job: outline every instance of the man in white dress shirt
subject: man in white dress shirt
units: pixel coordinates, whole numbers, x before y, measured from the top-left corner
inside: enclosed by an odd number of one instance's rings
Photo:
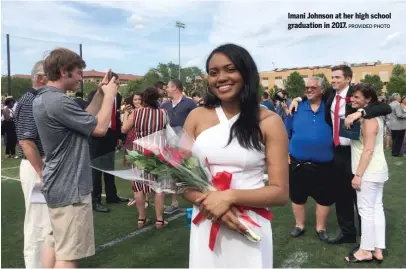
[[[356,243],[357,229],[355,228],[354,209],[354,205],[356,205],[356,191],[352,188],[351,183],[354,176],[352,172],[351,161],[351,156],[350,139],[339,136],[340,119],[344,119],[347,115],[354,121],[362,117],[367,118],[372,118],[385,115],[390,113],[390,107],[386,104],[382,103],[378,103],[372,106],[362,109],[357,110],[351,107],[350,99],[354,90],[350,85],[352,78],[352,71],[350,67],[346,65],[340,65],[332,68],[332,85],[333,89],[327,96],[327,110],[329,114],[326,118],[326,121],[331,123],[333,130],[333,141],[335,148],[335,168],[333,174],[336,178],[336,188],[337,192],[336,201],[336,213],[341,232],[337,238],[327,241],[331,244],[352,243]],[[360,218],[357,213],[359,221],[359,231],[361,232]]]

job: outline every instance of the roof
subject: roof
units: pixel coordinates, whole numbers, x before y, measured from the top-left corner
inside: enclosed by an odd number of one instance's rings
[[[12,75],[12,77],[21,78],[27,79],[31,79],[31,76],[30,75],[18,74],[14,74],[16,75]]]
[[[103,78],[105,74],[105,72],[100,72],[95,70],[91,70],[89,71],[83,71],[83,77],[84,79],[88,78],[97,77]],[[134,80],[141,79],[143,76],[128,74],[123,74],[117,73],[120,79],[123,80]],[[31,79],[31,77],[30,75],[20,74],[14,74],[16,75],[12,75],[12,77],[22,78],[27,79]]]
[[[284,68],[276,68],[271,71],[270,72],[270,73],[275,72],[280,72],[293,70],[308,69],[314,69],[327,68],[331,68],[335,66],[336,65],[320,65],[318,66],[306,66],[302,67]],[[342,64],[346,64],[350,66],[351,67],[373,66],[380,65],[384,64],[385,65],[393,65],[393,63],[383,63],[380,61],[376,61],[378,62],[372,62],[356,63],[352,64],[344,62],[339,63]],[[267,72],[260,72],[263,73],[269,73]]]
[[[93,69],[94,70],[84,71],[83,72],[83,78],[96,77],[104,78],[105,72],[103,72],[97,71]],[[120,79],[125,80],[135,80],[140,79],[144,76],[129,74],[123,74],[117,73]]]

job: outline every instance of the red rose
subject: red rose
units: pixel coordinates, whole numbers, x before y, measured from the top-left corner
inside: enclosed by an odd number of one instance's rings
[[[178,168],[182,163],[182,160],[176,159],[170,159],[168,163],[170,166],[170,167],[174,168]]]
[[[182,156],[181,152],[178,151],[171,147],[168,147],[168,150],[170,154],[170,158],[169,163],[172,167],[176,167],[175,168],[180,166],[183,160],[183,156]]]
[[[143,153],[146,157],[150,157],[153,156],[153,152],[147,149],[143,149]]]
[[[351,97],[346,97],[345,100],[346,104],[347,103],[351,102]]]
[[[162,162],[165,163],[166,161],[166,160],[163,154],[161,152],[158,156],[157,154],[158,159]]]

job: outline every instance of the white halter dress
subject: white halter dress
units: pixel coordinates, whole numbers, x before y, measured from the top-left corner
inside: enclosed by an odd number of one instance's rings
[[[250,241],[242,235],[230,230],[224,226],[220,228],[213,251],[209,247],[209,237],[212,222],[206,219],[196,225],[192,223],[190,238],[189,268],[196,268],[273,268],[273,248],[271,222],[253,211],[247,210],[246,212],[260,227],[254,227],[252,230],[262,238],[260,242],[256,243]],[[193,149],[194,154],[203,162],[207,158],[210,165],[211,174],[215,175],[218,172],[226,171],[232,174],[231,189],[256,189],[264,186],[263,177],[265,165],[265,154],[256,150],[248,150],[241,147],[235,138],[226,148],[232,124],[238,119],[239,115],[234,116],[229,121],[221,107],[217,107],[216,112],[219,119],[220,123],[202,132],[196,139]],[[199,208],[194,205],[192,219],[198,214]]]

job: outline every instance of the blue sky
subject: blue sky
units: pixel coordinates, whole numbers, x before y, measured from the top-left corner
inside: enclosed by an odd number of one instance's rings
[[[406,37],[404,23],[404,14],[406,14],[406,2],[398,1],[276,1],[178,1],[171,0],[125,1],[75,1],[71,2],[57,1],[1,1],[1,27],[1,73],[6,75],[6,33],[10,34],[12,74],[28,74],[36,61],[43,58],[45,52],[60,46],[79,52],[79,43],[83,43],[83,56],[87,63],[87,69],[102,71],[112,68],[115,72],[142,75],[160,62],[178,62],[178,30],[174,25],[178,19],[186,24],[186,28],[181,30],[181,66],[197,66],[203,69],[207,55],[218,45],[229,42],[237,43],[248,49],[254,57],[260,71],[272,70],[273,68],[333,64],[344,61],[351,62],[369,62],[379,60],[385,62],[406,63]],[[392,20],[344,20],[348,23],[390,23],[390,29],[301,29],[287,30],[287,23],[301,22],[287,19],[287,12],[294,13],[312,12],[323,13],[355,12],[384,13],[392,12]],[[326,20],[318,20],[317,22],[333,22]]]

